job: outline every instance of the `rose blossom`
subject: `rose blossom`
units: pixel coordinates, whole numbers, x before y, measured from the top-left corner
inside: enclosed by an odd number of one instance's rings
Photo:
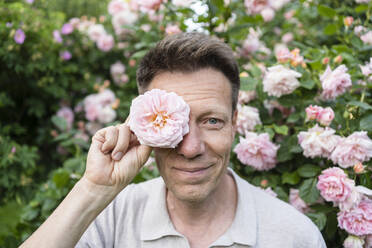
[[[309,106],[305,109],[306,113],[306,118],[307,122],[309,120],[316,120],[318,118],[319,114],[323,109],[323,108],[316,105],[311,105]]]
[[[238,100],[239,104],[245,104],[250,102],[250,101],[255,99],[257,95],[255,90],[249,91],[245,91],[239,90]]]
[[[113,110],[111,106],[106,106],[102,108],[101,108],[98,114],[98,118],[99,122],[104,123],[109,123],[115,120],[116,116],[116,112]]]
[[[112,105],[115,101],[116,99],[114,93],[110,90],[106,89],[98,94],[92,94],[88,96],[84,99],[84,105],[85,115],[86,119],[92,122],[97,120],[97,119],[102,123],[107,123],[113,121],[116,117],[116,113],[115,113],[107,108],[108,107],[112,109]]]
[[[23,44],[26,37],[26,36],[23,30],[21,29],[17,29],[14,36],[14,39],[17,44]]]
[[[287,33],[286,33],[282,36],[282,40],[284,43],[288,43],[292,41],[294,37],[293,34],[294,33],[289,32]]]
[[[309,207],[308,206],[304,201],[304,200],[300,198],[299,191],[298,189],[290,188],[289,199],[289,203],[298,210],[303,213],[305,213],[309,211]]]
[[[333,72],[328,65],[326,70],[320,77],[320,82],[321,80],[323,90],[322,95],[325,100],[333,100],[338,96],[342,94],[349,88],[352,86],[351,78],[349,74],[347,73],[348,69],[345,65],[341,65],[337,67]]]
[[[102,51],[107,52],[111,50],[113,48],[114,44],[114,39],[112,35],[102,35],[97,42],[97,47]]]
[[[182,7],[189,7],[194,0],[172,0],[172,2],[175,6]]]
[[[331,107],[327,107],[323,109],[322,109],[319,113],[317,117],[318,122],[323,125],[325,126],[329,126],[334,118],[334,112]]]
[[[108,10],[109,14],[114,15],[120,12],[128,9],[129,7],[127,3],[123,0],[112,0],[108,5]]]
[[[330,201],[337,203],[345,201],[350,195],[355,185],[355,182],[347,177],[347,176],[343,170],[337,167],[332,167],[322,171],[321,175],[318,176],[317,188],[320,192],[321,195],[325,200]]]
[[[267,8],[271,8],[270,1],[268,0],[245,0],[244,3],[248,14],[255,14],[259,13],[265,9]]]
[[[347,211],[351,209],[353,207],[359,204],[363,196],[363,190],[362,190],[364,187],[360,186],[355,186],[357,187],[352,187],[352,189],[349,195],[345,200],[338,203],[338,205],[339,209],[343,211]],[[361,187],[363,188],[361,190]]]
[[[346,230],[349,233],[357,236],[368,235],[372,234],[372,200],[366,197],[362,199],[358,205],[348,211],[341,211],[337,214],[338,226],[342,229]]]
[[[238,158],[243,164],[251,166],[257,170],[261,171],[265,170],[269,170],[275,167],[276,163],[276,154],[279,146],[271,142],[268,133],[257,134],[252,132],[246,132],[245,137],[239,136],[240,140],[239,144],[232,150],[236,153]]]
[[[70,129],[74,120],[74,114],[70,107],[62,107],[57,113],[56,115],[62,118],[66,121],[67,127],[67,129]]]
[[[94,24],[89,27],[87,32],[89,37],[92,41],[97,42],[102,36],[106,35],[106,32],[103,25],[101,24]]]
[[[367,79],[370,81],[372,81],[372,56],[370,59],[370,62],[365,64],[364,66],[360,65],[360,69],[361,69],[363,75],[370,78]]]
[[[137,4],[139,5],[141,11],[145,12],[146,13],[152,10],[157,10],[160,6],[163,0],[137,0]]]
[[[293,70],[288,69],[281,65],[276,65],[278,66],[269,67],[267,73],[264,78],[263,83],[263,87],[264,92],[267,92],[269,96],[274,96],[279,97],[283,95],[290,94],[300,85],[297,78],[303,75]]]
[[[71,33],[72,33],[74,28],[73,28],[72,24],[68,23],[66,23],[62,26],[61,31],[61,32],[63,35],[67,35]]]
[[[181,33],[182,32],[180,28],[176,25],[172,25],[168,24],[165,30],[165,33],[168,35]]]
[[[360,36],[360,39],[365,43],[369,45],[372,45],[372,31],[368,31],[368,32]]]
[[[303,153],[305,157],[310,157],[312,158],[317,157],[321,157],[328,158],[331,154],[339,142],[341,138],[335,134],[335,130],[328,127],[325,128],[319,127],[317,123],[313,128],[309,129],[307,132],[301,131],[298,135],[298,141],[300,145],[304,152]]]
[[[346,138],[345,138],[340,142],[332,153],[330,159],[336,164],[344,168],[352,167],[357,163],[367,161],[372,157],[372,140],[367,136],[367,132],[363,131],[355,132]]]
[[[182,140],[184,135],[186,135],[189,131],[189,125],[188,127],[190,109],[187,103],[179,96],[172,92],[169,93],[163,90],[158,89],[154,89],[134,99],[130,108],[130,113],[128,125],[137,137],[140,143],[146,145],[154,147],[171,148],[175,148]]]
[[[260,13],[263,18],[265,22],[269,22],[270,21],[274,18],[275,14],[275,11],[273,9],[269,8],[265,8],[265,9],[260,12]]]
[[[125,71],[125,66],[119,61],[117,61],[117,62],[111,65],[110,68],[110,72],[113,78],[115,76],[122,75]]]
[[[53,33],[53,38],[56,43],[62,43],[63,40],[59,31],[60,30],[54,30]]]
[[[60,53],[60,57],[64,60],[70,60],[72,57],[71,53],[69,51],[65,50],[66,51],[61,51]]]
[[[238,105],[237,108],[238,112],[237,121],[236,126],[237,124],[237,130],[239,133],[245,135],[243,134],[247,131],[253,131],[256,125],[258,125],[262,124],[262,123],[259,116],[259,112],[257,108],[252,107],[248,106],[244,106]]]
[[[344,248],[363,248],[363,246],[365,242],[362,238],[352,235],[350,235],[345,239],[343,244]]]

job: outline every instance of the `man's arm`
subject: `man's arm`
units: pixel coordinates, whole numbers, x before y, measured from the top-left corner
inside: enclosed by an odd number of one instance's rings
[[[142,166],[147,160],[151,152],[151,148],[146,146],[140,145],[127,126],[124,124],[118,126],[105,128],[97,132],[92,139],[92,143],[88,153],[86,170],[83,177],[76,184],[66,197],[48,219],[33,233],[31,237],[22,244],[21,247],[74,247],[90,224],[98,215],[115,197],[118,193],[128,185],[139,171]]]

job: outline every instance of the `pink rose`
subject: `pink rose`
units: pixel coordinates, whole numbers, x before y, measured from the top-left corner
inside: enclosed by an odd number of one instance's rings
[[[338,96],[344,93],[348,89],[352,86],[351,78],[349,74],[347,73],[348,69],[345,65],[340,65],[333,71],[331,70],[329,66],[327,66],[327,68],[325,72],[320,76],[320,80],[322,84],[323,91],[322,93],[322,97],[326,100],[333,100]]]
[[[309,129],[307,132],[301,131],[298,135],[298,141],[300,145],[304,152],[303,151],[304,156],[312,158],[317,157],[321,157],[328,158],[331,154],[337,145],[340,141],[341,137],[335,135],[335,130],[327,127],[325,128],[319,127],[317,123],[313,128]]]
[[[279,146],[271,142],[268,133],[263,133],[258,135],[252,132],[246,132],[245,138],[241,136],[239,144],[232,150],[236,153],[238,158],[243,164],[251,166],[257,170],[261,171],[265,170],[269,170],[275,167],[276,163],[276,156]]]
[[[361,200],[361,201],[357,206],[353,208],[348,211],[341,211],[337,214],[338,226],[342,229],[346,230],[349,233],[357,236],[368,235],[372,234],[372,200],[366,197]]]
[[[372,140],[367,136],[367,132],[363,131],[355,132],[346,138],[345,138],[337,145],[335,149],[332,153],[330,157],[333,163],[337,164],[342,167],[345,168],[351,167],[360,162],[368,161],[372,156]]]
[[[274,17],[275,15],[275,11],[271,8],[266,8],[264,9],[263,9],[260,13],[263,18],[265,22],[267,22],[271,21]]]
[[[306,113],[306,120],[316,120],[318,117],[320,113],[323,109],[324,108],[315,105],[313,106],[311,105],[309,106],[305,109]]]
[[[267,73],[264,78],[263,83],[263,88],[264,92],[267,92],[269,96],[273,96],[280,97],[280,96],[292,93],[296,88],[300,86],[299,82],[298,82],[297,78],[303,75],[293,70],[291,70],[286,68],[282,65],[276,65],[278,66],[269,67]]]
[[[63,108],[59,109],[56,115],[64,119],[65,120],[67,125],[67,129],[71,129],[74,119],[74,114],[70,107],[61,107]]]
[[[293,33],[289,32],[290,33],[286,33],[282,36],[282,40],[284,43],[288,43],[291,42],[294,38]]]
[[[69,23],[65,23],[62,27],[61,29],[61,33],[64,35],[67,35],[72,33],[74,29],[73,25]]]
[[[303,213],[305,213],[309,211],[309,209],[308,205],[304,202],[304,200],[300,198],[299,194],[299,190],[298,189],[290,188],[289,199],[289,203],[298,210]]]
[[[102,51],[107,52],[111,50],[113,48],[114,44],[114,39],[112,35],[102,35],[97,42],[97,47]]]
[[[245,0],[244,3],[248,14],[255,14],[259,13],[265,9],[267,8],[271,8],[270,1],[268,0]]]
[[[318,122],[323,125],[325,126],[329,126],[334,118],[334,111],[329,107],[326,108],[321,110],[317,117]]]
[[[138,97],[133,100],[130,110],[129,125],[130,129],[135,133],[140,143],[148,146],[166,148],[175,148],[182,140],[184,135],[186,135],[189,131],[189,125],[188,127],[190,109],[187,103],[179,96],[172,92],[171,93],[158,89],[153,89]]]
[[[160,6],[163,0],[137,0],[137,2],[140,8],[140,10],[146,13],[151,10],[157,10]]]
[[[239,104],[246,104],[255,99],[257,95],[256,93],[257,92],[253,90],[251,91],[245,91],[239,90],[238,100]]]
[[[368,31],[368,32],[360,36],[360,38],[365,44],[372,45],[372,31]]]
[[[165,33],[168,35],[181,33],[182,32],[180,28],[176,25],[172,25],[168,24],[165,30]]]
[[[345,201],[350,195],[355,185],[355,182],[347,177],[347,176],[343,170],[337,167],[332,167],[322,171],[321,175],[319,175],[318,180],[317,187],[321,195],[325,200],[330,201],[337,203]]]
[[[88,35],[91,40],[95,42],[97,42],[102,36],[106,35],[106,32],[103,25],[101,24],[93,24],[95,25],[91,25],[88,29]]]
[[[361,70],[363,75],[367,77],[368,77],[369,82],[370,81],[372,81],[372,58],[371,56],[369,64],[368,61],[364,66],[360,65]]]
[[[258,125],[262,124],[259,116],[259,112],[257,108],[252,107],[248,106],[244,106],[238,105],[237,111],[238,109],[237,126],[237,131],[241,134],[245,134],[246,131],[253,131],[256,125]]]
[[[112,0],[108,5],[108,10],[109,14],[114,15],[122,11],[124,11],[128,9],[129,7],[126,1],[122,0]]]
[[[349,235],[345,240],[343,244],[344,248],[363,248],[365,241],[361,238],[353,235]]]

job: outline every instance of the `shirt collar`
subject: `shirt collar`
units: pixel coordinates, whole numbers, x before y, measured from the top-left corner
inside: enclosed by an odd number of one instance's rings
[[[251,246],[254,246],[256,242],[257,228],[257,224],[255,206],[251,191],[246,191],[251,188],[246,186],[247,182],[240,178],[232,169],[228,168],[228,170],[235,180],[238,193],[238,200],[236,212],[233,223],[229,228],[226,233],[222,235],[219,239],[215,241],[212,245],[231,245],[235,243]],[[166,205],[166,187],[162,177],[159,184],[157,184],[158,189],[153,189],[145,208],[142,224],[141,237],[142,240],[154,240],[162,237],[171,235],[182,236],[179,232],[176,231],[170,219]]]

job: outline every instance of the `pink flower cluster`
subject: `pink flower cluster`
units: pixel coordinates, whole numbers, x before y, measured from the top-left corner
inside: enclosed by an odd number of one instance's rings
[[[157,89],[153,89],[138,97],[133,100],[130,110],[129,122],[128,124],[130,128],[136,135],[140,143],[148,146],[166,148],[175,148],[182,140],[184,135],[186,135],[189,131],[189,125],[188,127],[190,109],[187,103],[179,96],[172,92],[169,93],[163,90]]]
[[[276,52],[275,53],[278,62],[283,63],[290,62],[291,65],[295,67],[299,65],[303,66],[304,67],[306,66],[303,56],[300,55],[300,50],[297,48],[296,48],[291,51],[285,46],[281,46],[283,47],[278,47]]]
[[[270,54],[270,51],[265,45],[261,40],[260,42],[261,31],[258,27],[257,30],[250,28],[249,33],[247,37],[244,41],[241,48],[240,52],[244,57],[248,57],[256,52],[260,52],[266,54]]]
[[[253,131],[256,125],[258,125],[262,124],[261,119],[260,121],[259,113],[258,109],[253,107],[247,106],[238,105],[237,111],[238,109],[237,126],[237,130],[239,133],[244,135],[246,131]]]
[[[92,94],[86,97],[83,102],[84,106],[85,114],[86,119],[92,122],[97,121],[103,124],[109,123],[113,121],[116,117],[116,113],[112,106],[115,102],[116,98],[113,92],[108,89],[106,89],[101,92],[97,94]]]
[[[275,14],[275,11],[280,9],[281,8],[287,3],[291,0],[246,0],[244,1],[246,9],[246,10],[248,14],[261,14],[261,15],[266,22],[270,21],[274,18]]]
[[[251,91],[245,91],[239,90],[238,101],[238,103],[244,105],[242,104],[246,104],[255,99],[257,95],[256,93],[257,92],[253,90]]]
[[[316,157],[320,157],[329,158],[337,145],[341,141],[341,137],[335,134],[335,130],[328,127],[324,128],[320,127],[316,124],[315,126],[307,131],[301,131],[298,135],[298,141],[303,151],[304,156],[313,158]]]
[[[26,36],[23,30],[21,29],[17,29],[14,36],[14,41],[18,44],[23,44],[25,39],[26,39]]]
[[[236,153],[238,158],[243,164],[251,166],[257,170],[262,171],[269,170],[275,167],[276,163],[277,163],[276,158],[277,151],[280,147],[271,142],[268,133],[257,134],[253,132],[246,132],[245,137],[239,136],[240,140],[239,144],[232,150]]]
[[[349,233],[357,236],[370,235],[372,234],[372,200],[366,197],[364,197],[359,204],[347,211],[340,211],[337,216],[338,223],[339,227],[345,230]]]
[[[330,157],[333,163],[337,164],[342,167],[345,168],[351,167],[360,162],[368,161],[372,156],[372,140],[368,137],[367,132],[363,131],[355,132],[349,136],[340,140],[339,144],[338,144]]]
[[[348,69],[345,65],[341,65],[336,68],[336,69],[332,71],[328,64],[326,71],[320,76],[320,80],[322,84],[323,92],[322,90],[322,95],[323,99],[328,100],[333,100],[338,96],[346,92],[352,85],[351,78],[349,74],[347,73]]]
[[[110,68],[110,72],[115,84],[120,85],[118,86],[123,85],[128,82],[129,79],[127,74],[125,74],[125,70],[126,70],[125,66],[119,61],[117,61],[117,62],[111,65]]]
[[[321,124],[325,126],[329,126],[334,118],[334,111],[329,107],[323,108],[319,106],[313,106],[311,105],[306,108],[306,120],[316,120]]]
[[[299,82],[297,78],[302,76],[302,74],[292,70],[286,68],[282,65],[277,65],[269,68],[268,67],[268,71],[265,76],[263,82],[263,88],[264,92],[267,92],[269,96],[273,96],[280,97],[280,96],[292,93],[294,90],[300,86]]]
[[[368,81],[372,81],[372,56],[370,59],[370,62],[365,64],[364,66],[360,65],[361,70],[363,75],[367,77]]]

